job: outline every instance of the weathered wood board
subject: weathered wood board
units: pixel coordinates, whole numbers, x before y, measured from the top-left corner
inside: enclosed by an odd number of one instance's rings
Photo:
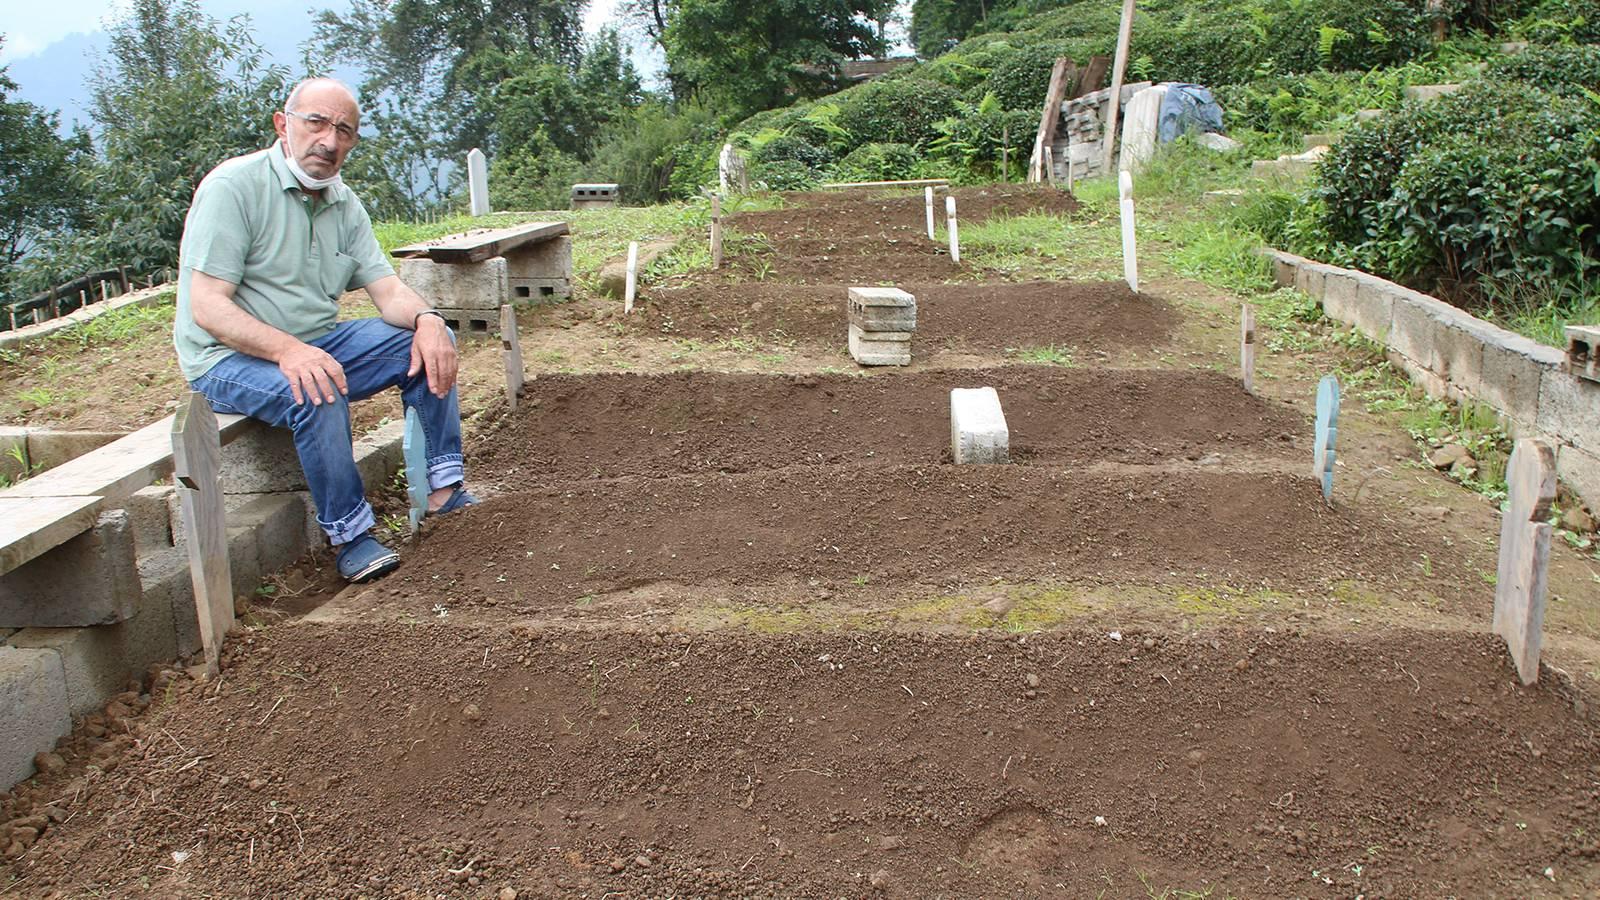
[[[1507,469],[1508,505],[1502,520],[1492,631],[1504,638],[1523,684],[1533,684],[1538,677],[1552,527],[1548,522],[1557,484],[1554,450],[1544,441],[1530,439],[1517,441]]]
[[[392,256],[406,258],[426,258],[438,263],[467,263],[480,262],[499,256],[503,256],[521,246],[568,234],[570,230],[567,222],[537,222],[497,229],[475,230],[430,241],[402,246],[391,251]]]
[[[173,419],[170,436],[173,453],[175,479],[178,485],[200,634],[208,672],[217,673],[222,643],[234,623],[234,601],[226,528],[223,490],[220,482],[221,446],[216,417],[204,395],[191,391]]]

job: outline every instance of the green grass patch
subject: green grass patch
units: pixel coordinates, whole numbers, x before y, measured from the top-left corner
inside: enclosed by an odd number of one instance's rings
[[[1116,220],[1086,219],[1081,210],[1076,216],[1068,217],[1040,214],[998,218],[960,227],[963,260],[977,267],[1015,278],[1069,279],[1074,278],[1109,278],[1121,273],[1120,240]],[[948,241],[941,230],[939,240]]]

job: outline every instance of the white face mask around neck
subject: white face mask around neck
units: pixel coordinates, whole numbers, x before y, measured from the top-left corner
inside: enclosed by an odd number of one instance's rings
[[[285,160],[301,186],[308,191],[318,191],[341,184],[342,180],[338,173],[326,178],[317,178],[312,176],[303,169],[296,159],[289,147],[288,143],[284,140],[283,145]]]

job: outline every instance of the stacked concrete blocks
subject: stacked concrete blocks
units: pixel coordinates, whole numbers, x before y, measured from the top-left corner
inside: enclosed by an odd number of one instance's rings
[[[570,207],[575,210],[598,208],[609,208],[619,206],[621,202],[621,194],[620,185],[616,183],[579,183],[572,186]]]
[[[952,458],[955,464],[996,464],[1009,462],[1009,431],[996,390],[990,387],[951,390],[950,400],[951,442]]]
[[[913,295],[896,288],[870,287],[850,287],[847,298],[849,352],[857,363],[864,366],[909,365],[911,358],[911,339],[916,327],[916,301]]]
[[[1600,327],[1590,326],[1566,326],[1565,333],[1567,347],[1563,369],[1567,374],[1590,381],[1600,382]]]
[[[425,258],[403,258],[395,260],[397,272],[402,280],[445,317],[447,323],[460,334],[485,335],[498,333],[499,306],[569,299],[571,295],[572,244],[570,236],[562,235],[518,247],[504,255],[473,263],[438,263]]]

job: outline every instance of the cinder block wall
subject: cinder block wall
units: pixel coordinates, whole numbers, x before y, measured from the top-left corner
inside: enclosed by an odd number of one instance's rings
[[[1564,352],[1485,322],[1443,301],[1363,272],[1324,264],[1280,251],[1268,250],[1278,285],[1296,288],[1318,300],[1329,317],[1354,327],[1362,334],[1387,348],[1390,360],[1404,369],[1431,396],[1480,403],[1495,410],[1514,437],[1540,437],[1556,448],[1558,476],[1589,503],[1600,503],[1600,385],[1563,373]]]

